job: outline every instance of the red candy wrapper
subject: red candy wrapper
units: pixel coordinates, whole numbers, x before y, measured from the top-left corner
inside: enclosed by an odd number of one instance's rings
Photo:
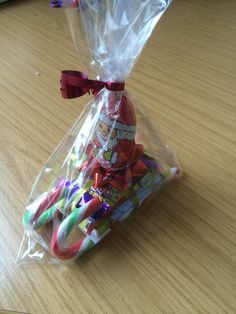
[[[61,93],[64,98],[76,98],[88,93],[92,93],[92,98],[75,124],[59,145],[38,176],[26,206],[23,222],[25,233],[19,253],[18,261],[41,260],[48,258],[52,262],[76,259],[91,248],[107,235],[112,229],[127,219],[153,191],[180,174],[180,168],[175,156],[163,140],[159,130],[152,126],[149,119],[142,111],[143,107],[125,90],[125,83],[154,27],[168,6],[169,0],[87,0],[73,1],[65,0],[63,4],[66,10],[74,41],[80,56],[88,70],[89,74],[73,70],[61,71]]]

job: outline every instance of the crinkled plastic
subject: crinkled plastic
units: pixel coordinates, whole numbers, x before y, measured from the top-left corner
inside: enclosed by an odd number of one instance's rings
[[[74,260],[93,247],[118,225],[127,219],[142,203],[148,195],[179,174],[179,165],[173,153],[163,139],[159,130],[150,123],[150,119],[142,110],[143,106],[124,89],[124,83],[133,68],[156,24],[168,6],[170,1],[163,0],[89,0],[71,1],[65,0],[64,4],[73,38],[80,57],[88,69],[90,81],[84,73],[73,71],[64,71],[62,77],[62,95],[66,98],[81,96],[89,91],[94,95],[72,128],[64,138],[41,171],[37,178],[25,208],[23,223],[25,232],[17,261],[24,262],[35,260],[57,262],[57,261]]]

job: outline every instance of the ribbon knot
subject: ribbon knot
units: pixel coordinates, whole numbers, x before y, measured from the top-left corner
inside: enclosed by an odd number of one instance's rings
[[[82,96],[87,93],[90,93],[90,90],[93,94],[97,94],[101,89],[105,88],[111,91],[120,91],[124,90],[125,84],[124,82],[106,82],[98,80],[89,80],[87,74],[82,72],[70,70],[66,70],[61,72],[61,91],[62,97],[67,99],[72,98],[76,98]]]

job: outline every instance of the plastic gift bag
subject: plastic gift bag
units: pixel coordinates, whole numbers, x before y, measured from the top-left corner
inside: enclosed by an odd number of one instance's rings
[[[75,259],[94,246],[114,228],[134,213],[148,195],[179,174],[179,165],[174,155],[163,140],[159,130],[151,125],[149,119],[142,111],[142,106],[125,90],[125,82],[153,29],[170,2],[165,0],[87,0],[73,1],[65,0],[64,3],[73,37],[80,56],[90,73],[89,79],[86,73],[75,71],[62,71],[61,90],[63,98],[73,98],[92,93],[92,99],[67,135],[59,145],[38,176],[26,206],[23,222],[25,233],[18,259],[23,262],[31,259],[43,260],[48,256],[51,261]]]

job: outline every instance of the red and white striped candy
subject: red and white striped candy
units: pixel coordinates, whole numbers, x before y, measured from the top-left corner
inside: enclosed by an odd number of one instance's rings
[[[76,208],[66,219],[64,219],[54,233],[52,238],[51,245],[51,250],[53,254],[57,257],[61,259],[70,259],[81,255],[93,246],[93,242],[87,237],[84,237],[75,243],[68,246],[66,244],[66,239],[71,232],[85,219],[91,215],[95,212],[100,208],[102,202],[98,198],[94,198],[88,202],[80,207]]]

